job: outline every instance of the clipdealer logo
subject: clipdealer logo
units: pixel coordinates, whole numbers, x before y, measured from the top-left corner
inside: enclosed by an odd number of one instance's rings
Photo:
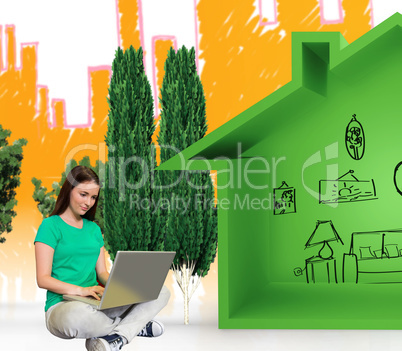
[[[301,173],[303,186],[308,193],[316,199],[319,200],[320,196],[320,193],[311,188],[306,184],[305,179],[305,173],[308,168],[323,162],[333,159],[337,159],[339,155],[339,143],[335,142],[325,147],[325,158],[322,158],[321,151],[318,151],[312,155],[304,162]],[[338,163],[331,164],[326,164],[326,179],[338,179],[339,175],[339,170]],[[329,188],[330,184],[331,183],[327,183],[327,188],[325,189],[325,193],[329,193],[332,189]],[[329,203],[326,205],[336,208],[338,205],[338,203]]]

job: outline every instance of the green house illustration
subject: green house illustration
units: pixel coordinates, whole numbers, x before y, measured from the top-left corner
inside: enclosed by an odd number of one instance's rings
[[[402,22],[402,16],[397,13],[349,45],[340,33],[330,32],[292,33],[292,81],[243,112],[160,166],[159,170],[217,170],[219,328],[326,329],[401,329],[399,302],[402,295]]]

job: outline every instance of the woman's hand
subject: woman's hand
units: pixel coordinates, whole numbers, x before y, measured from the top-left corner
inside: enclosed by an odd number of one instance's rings
[[[98,300],[100,300],[100,296],[102,296],[104,291],[104,288],[100,286],[93,286],[91,287],[80,287],[80,288],[77,295],[80,296],[91,296]]]

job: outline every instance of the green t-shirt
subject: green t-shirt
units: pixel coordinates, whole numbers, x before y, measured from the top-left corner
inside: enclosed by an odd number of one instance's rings
[[[83,227],[80,229],[72,226],[63,221],[58,215],[54,215],[43,220],[38,230],[34,242],[41,242],[48,245],[54,249],[54,253],[51,276],[64,282],[84,287],[98,285],[95,268],[100,251],[104,244],[100,228],[97,224],[84,218],[83,221]],[[47,290],[47,298],[45,308],[46,312],[50,307],[63,300],[62,295]]]

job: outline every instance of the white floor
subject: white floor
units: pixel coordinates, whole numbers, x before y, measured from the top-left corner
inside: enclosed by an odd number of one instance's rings
[[[218,311],[216,285],[216,273],[206,278],[206,291],[201,284],[190,304],[190,325],[183,325],[183,310],[181,293],[171,278],[167,285],[172,292],[172,298],[168,305],[157,318],[165,324],[166,331],[164,335],[158,338],[151,339],[145,338],[137,338],[123,349],[127,351],[141,350],[145,351],[164,350],[208,351],[223,350],[238,351],[271,350],[279,351],[302,350],[365,350],[402,350],[402,331],[304,330],[222,330],[218,329]],[[84,340],[62,340],[51,335],[46,329],[44,322],[43,303],[39,302],[26,303],[22,302],[15,305],[0,305],[0,350],[24,351],[29,350],[85,351]],[[401,309],[401,330],[402,328],[402,307]]]

